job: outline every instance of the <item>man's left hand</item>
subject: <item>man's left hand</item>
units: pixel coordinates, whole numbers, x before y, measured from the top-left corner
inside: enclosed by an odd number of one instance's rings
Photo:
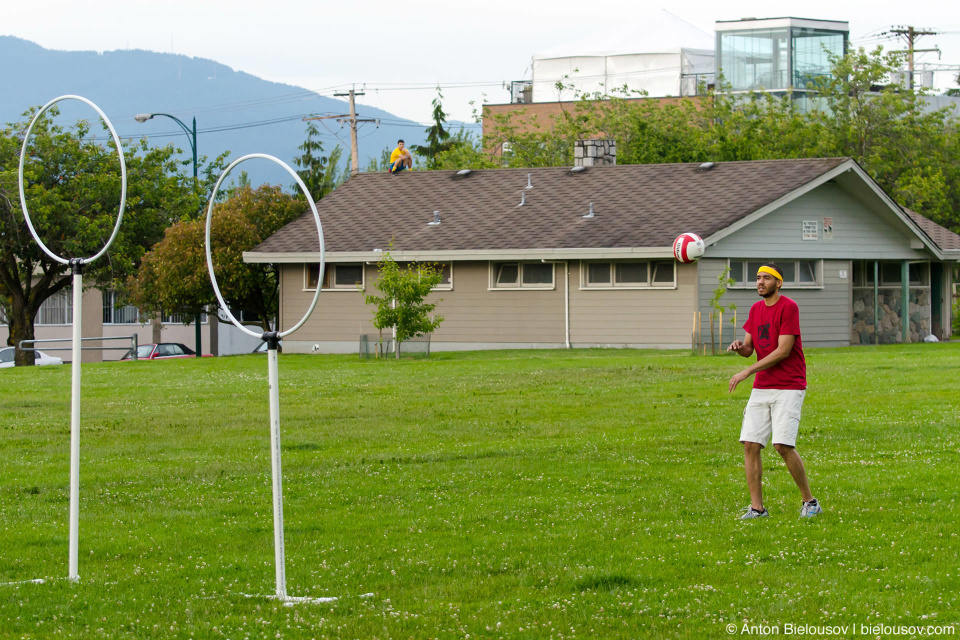
[[[729,382],[729,392],[733,392],[736,388],[738,384],[748,378],[750,374],[745,371],[741,371],[732,377]]]

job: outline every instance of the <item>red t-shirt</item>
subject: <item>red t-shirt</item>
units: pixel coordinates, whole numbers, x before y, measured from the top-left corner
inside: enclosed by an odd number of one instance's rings
[[[743,328],[751,337],[759,361],[771,353],[778,347],[780,335],[792,335],[796,337],[791,351],[787,358],[770,368],[756,373],[753,388],[760,389],[781,389],[802,390],[807,388],[805,360],[802,349],[798,305],[791,299],[782,295],[778,301],[769,307],[763,299],[751,306],[748,319]]]

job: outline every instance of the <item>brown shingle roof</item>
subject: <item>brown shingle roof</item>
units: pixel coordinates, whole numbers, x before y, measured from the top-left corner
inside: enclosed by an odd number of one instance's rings
[[[904,210],[910,217],[933,242],[939,247],[941,251],[960,251],[960,236],[946,228],[941,226],[929,219],[909,209],[904,208]]]
[[[577,175],[562,167],[521,169],[478,170],[462,178],[453,171],[416,171],[399,173],[360,173],[318,203],[327,252],[356,252],[388,247],[392,238],[394,251],[450,251],[463,250],[668,247],[679,233],[692,232],[707,237],[844,163],[846,158],[722,162],[703,172],[697,164],[625,165],[591,168]],[[319,248],[312,215],[308,213],[291,223],[253,250],[257,253],[316,252]],[[440,211],[441,225],[427,226],[435,210]],[[596,217],[584,220],[592,201]],[[532,189],[526,190],[528,172],[531,176]],[[527,204],[518,207],[524,190]]]

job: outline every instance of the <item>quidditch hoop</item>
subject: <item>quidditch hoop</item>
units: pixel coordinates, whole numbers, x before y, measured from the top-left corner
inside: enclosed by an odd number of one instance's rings
[[[120,227],[125,206],[127,186],[127,172],[121,142],[111,122],[100,108],[91,101],[83,97],[74,95],[64,95],[50,101],[37,112],[27,129],[24,138],[19,165],[19,191],[21,207],[28,227],[31,234],[42,250],[53,259],[63,264],[69,264],[71,261],[55,254],[42,242],[32,224],[27,207],[24,185],[24,173],[25,159],[27,155],[27,146],[32,129],[43,113],[57,103],[69,99],[81,101],[93,108],[99,115],[109,130],[116,146],[120,161],[122,182],[121,191],[121,201],[117,218],[112,234],[102,249],[93,256],[86,258],[81,258],[81,262],[88,263],[95,261],[107,251],[117,235]]]
[[[243,325],[235,318],[223,298],[215,276],[211,250],[211,235],[213,207],[221,185],[231,170],[244,161],[255,158],[262,158],[273,162],[284,168],[294,179],[306,197],[312,211],[318,232],[320,252],[319,273],[323,274],[325,259],[325,254],[323,233],[318,211],[315,203],[309,191],[297,173],[283,161],[271,155],[255,153],[242,156],[230,164],[221,175],[214,188],[209,203],[206,219],[205,246],[207,264],[213,288],[221,309],[226,313],[233,325],[245,333],[253,337],[260,338],[262,334],[254,332]],[[283,338],[300,328],[306,321],[312,313],[317,303],[321,287],[318,283],[313,300],[305,314],[299,322],[291,328],[278,334],[278,338]]]

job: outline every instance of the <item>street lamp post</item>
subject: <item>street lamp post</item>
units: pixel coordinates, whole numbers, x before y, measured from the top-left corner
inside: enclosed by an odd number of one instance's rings
[[[196,185],[198,177],[197,132],[196,134],[196,118],[192,118],[192,128],[188,126],[178,118],[170,114],[164,113],[146,113],[136,115],[134,119],[139,123],[143,123],[157,116],[162,116],[173,120],[184,132],[187,135],[191,145],[192,154],[193,176]],[[195,339],[196,353],[195,357],[200,358],[202,354],[201,315],[198,313],[195,318]]]

